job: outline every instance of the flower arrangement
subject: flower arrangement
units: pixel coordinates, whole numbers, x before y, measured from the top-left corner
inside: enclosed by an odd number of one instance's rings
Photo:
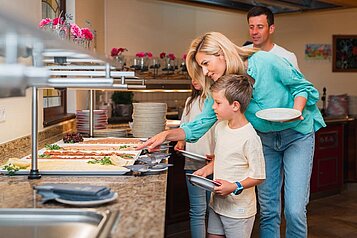
[[[49,31],[55,32],[57,36],[58,36],[62,39],[68,39],[66,40],[72,39],[74,42],[83,46],[86,48],[89,48],[90,41],[94,40],[94,35],[90,29],[86,27],[82,28],[81,28],[76,24],[67,22],[67,20],[62,17],[58,17],[53,19],[49,18],[42,19],[39,24],[38,23],[39,28]],[[66,18],[71,19],[73,18],[71,16],[66,14]]]
[[[111,56],[114,57],[116,57],[122,55],[122,53],[125,51],[129,51],[125,48],[112,48],[111,52]]]
[[[168,73],[175,71],[176,68],[177,70],[177,66],[175,66],[175,64],[176,56],[172,53],[165,54],[167,53],[163,52],[161,52],[163,53],[160,53],[160,58],[164,61],[163,66],[165,68],[161,69],[164,71],[168,71]]]
[[[137,54],[136,52],[136,57],[141,58],[142,58],[146,57],[150,59],[151,57],[152,59],[152,55],[153,56],[151,52],[138,52]]]
[[[170,60],[175,60],[176,58],[176,56],[172,53],[166,54],[165,52],[161,52],[163,53],[160,53],[160,58],[162,59],[166,58]]]
[[[119,70],[124,70],[124,68],[126,65],[126,61],[123,54],[124,51],[129,51],[125,48],[112,48],[111,53],[111,57],[112,57],[117,61],[118,65],[117,65]]]

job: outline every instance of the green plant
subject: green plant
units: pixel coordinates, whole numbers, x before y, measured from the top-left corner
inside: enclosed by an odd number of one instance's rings
[[[116,104],[131,104],[132,102],[133,96],[133,92],[127,91],[115,91],[112,95],[111,100]]]

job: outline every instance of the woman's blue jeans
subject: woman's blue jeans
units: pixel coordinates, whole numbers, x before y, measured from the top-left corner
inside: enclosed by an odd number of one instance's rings
[[[286,238],[307,237],[307,212],[306,207],[309,201],[310,189],[310,181],[312,169],[315,143],[315,133],[313,132],[305,135],[290,129],[278,132],[263,133],[258,132],[262,142],[263,146],[266,168],[266,180],[260,185],[258,185],[258,199],[260,206],[260,237],[265,238],[271,238],[280,237],[281,209],[281,189],[283,183],[284,185],[284,213],[286,221]]]
[[[210,193],[203,189],[198,187],[191,184],[186,177],[186,183],[187,185],[190,204],[189,217],[190,215],[190,220],[191,238],[202,238],[206,237],[206,215],[210,197]],[[193,173],[193,170],[185,170],[186,173]]]

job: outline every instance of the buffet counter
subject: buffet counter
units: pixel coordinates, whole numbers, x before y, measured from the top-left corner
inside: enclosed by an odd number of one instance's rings
[[[109,187],[113,191],[118,193],[118,197],[115,201],[95,207],[90,207],[102,211],[107,209],[119,212],[119,221],[112,233],[112,238],[155,237],[164,237],[166,193],[167,172],[163,172],[156,175],[136,176],[102,176],[104,177],[90,176],[77,177],[71,176],[45,176],[38,180],[28,180],[27,176],[0,176],[0,208],[79,208],[55,202],[49,202],[45,204],[41,204],[41,196],[37,195],[33,187],[42,183],[75,183],[105,186]],[[88,209],[89,207],[79,207],[82,209]]]

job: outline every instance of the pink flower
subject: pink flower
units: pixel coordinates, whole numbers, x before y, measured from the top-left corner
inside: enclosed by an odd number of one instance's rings
[[[111,56],[114,57],[120,55],[125,51],[127,51],[127,49],[125,48],[112,48],[111,52]]]
[[[54,18],[53,21],[52,20],[54,26],[60,24],[62,24],[60,25],[64,24],[64,22],[61,18],[57,17],[58,18]]]
[[[80,28],[75,24],[71,24],[71,33],[74,37],[79,38],[81,37],[82,33]]]
[[[160,57],[161,59],[165,58],[166,54],[167,53],[163,52],[161,54],[160,52]]]
[[[124,51],[128,51],[127,50],[126,48],[118,48],[118,54],[120,54],[124,52]]]
[[[113,57],[117,56],[119,51],[118,50],[117,48],[112,48],[111,52],[111,56]]]
[[[93,38],[93,35],[89,28],[82,28],[81,31],[81,35],[82,37],[80,38],[84,38],[90,40],[94,39]]]
[[[136,57],[142,58],[145,57],[145,52],[138,52],[136,55]]]
[[[42,19],[39,24],[40,29],[41,28],[45,26],[46,25],[50,24],[52,20],[49,18],[44,18],[46,19]]]
[[[171,60],[175,60],[176,58],[174,54],[172,53],[170,53],[166,56]]]
[[[151,52],[146,52],[146,56],[149,58],[153,58],[151,57],[153,56]]]
[[[187,54],[185,53],[182,57],[183,60],[186,60]]]

